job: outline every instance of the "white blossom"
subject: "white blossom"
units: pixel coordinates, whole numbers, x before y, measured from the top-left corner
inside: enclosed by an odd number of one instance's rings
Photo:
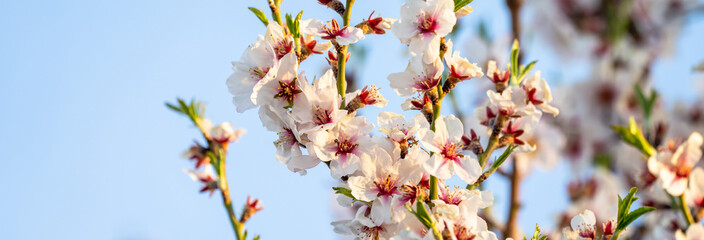
[[[431,63],[439,58],[440,42],[440,38],[445,36],[451,32],[457,20],[454,11],[454,2],[451,0],[410,0],[402,5],[401,12],[401,18],[392,25],[392,30],[402,43],[409,44],[409,49],[412,55],[417,56],[422,55],[424,63]]]
[[[408,97],[419,91],[424,91],[433,90],[439,84],[442,79],[443,65],[439,58],[436,59],[427,63],[422,61],[421,57],[415,56],[417,57],[412,57],[405,71],[389,75],[388,78],[391,86],[400,97]]]
[[[452,114],[447,117],[441,116],[437,118],[435,123],[436,131],[432,131],[429,129],[419,129],[419,135],[423,146],[430,151],[435,153],[424,165],[425,170],[434,176],[444,180],[448,179],[456,173],[462,180],[468,183],[474,183],[481,174],[482,170],[477,159],[461,153],[462,149],[462,144],[463,127],[461,121]]]

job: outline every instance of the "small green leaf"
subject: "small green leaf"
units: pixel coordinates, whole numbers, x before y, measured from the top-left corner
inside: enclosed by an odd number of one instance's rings
[[[253,240],[259,240],[260,238],[260,236],[258,235],[254,237]]]
[[[639,198],[634,196],[636,195],[638,189],[636,187],[632,187],[626,196],[622,198],[618,195],[618,210],[616,232],[621,231],[625,229],[634,221],[641,216],[646,213],[655,210],[655,208],[649,207],[643,207],[639,208],[632,212],[629,212],[632,204]]]
[[[344,195],[353,199],[355,199],[355,198],[352,194],[350,189],[345,188],[341,187],[333,187],[333,190],[335,190],[335,193]]]
[[[511,65],[511,78],[513,81],[517,81],[518,72],[519,68],[518,59],[520,50],[519,45],[518,39],[514,39],[510,55]],[[517,85],[517,82],[512,83]]]
[[[266,26],[268,26],[269,21],[264,13],[260,10],[256,8],[250,7],[248,7],[249,10],[254,13],[255,16]]]
[[[622,230],[629,225],[638,218],[648,212],[655,210],[655,208],[651,207],[641,207],[628,214],[622,222],[623,226]]]
[[[632,116],[629,120],[629,124],[627,127],[619,126],[612,126],[612,129],[618,133],[621,137],[623,141],[637,148],[644,154],[648,156],[651,156],[657,153],[657,152],[648,142],[645,138],[640,130],[640,128],[635,122],[634,118]]]
[[[455,12],[460,10],[461,9],[465,6],[474,1],[472,0],[454,0],[455,7],[454,10]]]
[[[538,61],[534,61],[525,66],[521,66],[520,71],[520,73],[518,79],[518,83],[520,83],[527,75],[537,62]]]
[[[495,160],[491,167],[493,169],[497,169],[502,163],[506,161],[514,149],[515,150],[517,147],[517,145],[514,145],[510,146],[500,155],[498,159]]]

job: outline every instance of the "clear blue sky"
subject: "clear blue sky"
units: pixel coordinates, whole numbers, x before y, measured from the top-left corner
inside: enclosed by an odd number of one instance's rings
[[[251,233],[263,234],[263,239],[335,239],[329,223],[333,220],[331,188],[335,183],[324,168],[315,168],[304,178],[292,173],[274,159],[273,134],[264,131],[254,110],[241,115],[235,112],[224,81],[231,72],[230,64],[265,28],[247,11],[246,6],[265,7],[265,0],[246,1],[37,1],[0,1],[0,89],[0,153],[3,157],[0,169],[0,236],[6,239],[232,239],[232,233],[219,197],[196,193],[199,187],[181,171],[192,164],[179,156],[198,135],[185,119],[167,110],[162,104],[177,97],[195,97],[209,104],[206,113],[215,122],[228,121],[249,131],[239,142],[231,146],[228,170],[234,202],[240,206],[248,194],[262,199],[265,209],[247,224]],[[692,96],[689,71],[693,64],[704,59],[699,43],[704,39],[704,26],[700,21],[686,28],[673,59],[658,62],[654,72],[658,86],[673,100]],[[533,174],[527,181],[524,193],[526,209],[521,216],[521,225],[528,231],[536,221],[550,227],[555,212],[565,206],[564,181],[570,175],[564,165],[553,172],[540,176]],[[403,48],[393,34],[372,37],[367,42],[378,41],[364,67],[363,82],[376,84],[391,101],[386,110],[398,112],[402,101],[389,89],[386,75],[406,67]],[[489,21],[494,35],[507,34],[507,15],[501,1],[475,1],[476,12],[461,20],[473,27],[480,18]],[[393,1],[357,1],[353,15],[354,20],[366,18],[373,9],[386,17],[398,17],[401,0]],[[288,12],[304,10],[304,18],[329,19],[335,15],[313,1],[284,0],[283,7]],[[531,58],[541,58],[537,69],[551,70],[550,64],[559,62],[552,53],[537,53]],[[306,62],[309,75],[320,75],[323,60]],[[507,197],[503,191],[497,191],[497,207],[502,208]],[[505,181],[493,181],[489,186],[504,189]],[[465,30],[457,43],[472,32]],[[497,209],[501,217],[505,211]]]

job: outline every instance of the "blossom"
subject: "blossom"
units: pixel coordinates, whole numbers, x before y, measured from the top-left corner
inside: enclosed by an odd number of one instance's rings
[[[502,130],[503,134],[503,138],[508,139],[510,144],[515,144],[520,146],[515,150],[518,153],[524,153],[531,152],[535,150],[535,146],[528,143],[522,139],[530,139],[530,136],[537,125],[539,121],[542,113],[537,111],[532,114],[525,116],[509,120]]]
[[[693,223],[695,224],[691,224],[687,229],[685,234],[679,228],[677,231],[675,237],[676,240],[696,240],[703,239],[704,237],[704,226],[700,223]]]
[[[444,56],[445,63],[446,63],[450,71],[448,78],[453,78],[457,79],[461,81],[473,78],[479,78],[483,76],[481,68],[474,63],[470,63],[468,59],[460,56],[458,51],[452,51],[453,45],[452,41],[447,41],[447,50]]]
[[[277,71],[278,63],[276,54],[270,44],[261,36],[259,40],[247,48],[242,55],[239,61],[232,63],[233,72],[227,80],[227,84],[229,92],[234,95],[233,102],[240,113],[255,107],[252,97],[255,85],[260,85],[274,78]]]
[[[205,120],[200,123],[205,132],[206,131],[210,139],[211,140],[220,144],[224,146],[231,142],[237,141],[247,130],[241,129],[233,129],[231,123],[225,122],[217,126],[212,125],[212,124],[209,120]]]
[[[368,19],[357,25],[361,29],[364,31],[364,34],[372,34],[370,33],[379,34],[385,34],[387,29],[391,29],[391,25],[396,19],[378,17],[372,18],[374,12],[372,12],[368,18]]]
[[[532,114],[535,112],[535,108],[532,104],[527,104],[527,97],[526,92],[515,86],[511,86],[499,93],[495,91],[491,90],[487,90],[487,95],[490,99],[490,103],[497,109],[499,114],[509,117],[515,118]]]
[[[409,44],[409,48],[411,55],[416,56],[422,55],[424,63],[431,63],[439,58],[440,42],[440,38],[444,37],[451,32],[457,20],[454,13],[454,2],[450,0],[410,0],[402,5],[401,12],[401,18],[392,25],[392,30],[397,37],[405,44]]]
[[[392,141],[395,145],[399,147],[401,151],[401,159],[408,153],[409,144],[416,140],[414,136],[419,129],[428,128],[429,125],[426,119],[420,114],[415,116],[408,122],[406,122],[405,118],[401,115],[386,111],[381,113],[376,117],[379,125],[379,130],[386,135],[388,139]]]
[[[284,31],[282,27],[278,23],[274,21],[269,21],[269,24],[267,26],[265,38],[267,42],[271,45],[276,55],[277,59],[281,59],[285,56],[293,51],[294,47],[293,38],[289,35],[284,35]]]
[[[324,75],[314,81],[313,85],[304,85],[302,91],[307,98],[303,101],[291,112],[291,116],[295,118],[300,124],[298,129],[305,134],[315,134],[314,131],[325,131],[330,129],[338,122],[347,115],[347,111],[339,108],[342,101],[336,90],[336,81],[332,70],[327,70]]]
[[[596,238],[595,228],[596,220],[595,216],[593,212],[587,209],[582,213],[578,214],[577,216],[573,217],[570,223],[572,230],[578,236],[574,239],[581,240],[592,240]]]
[[[403,217],[402,204],[392,204],[402,198],[401,191],[402,186],[408,183],[415,183],[420,180],[421,174],[419,164],[415,159],[406,159],[399,161],[394,161],[390,155],[379,148],[376,148],[362,155],[360,171],[362,175],[349,177],[348,183],[352,194],[355,198],[363,201],[372,202],[371,212],[369,217],[375,222],[379,223],[384,222],[386,223],[397,222]]]
[[[408,97],[418,91],[434,91],[436,86],[439,84],[442,79],[443,65],[439,58],[427,63],[422,61],[421,57],[418,56],[412,57],[405,71],[389,75],[388,78],[391,86],[400,97]]]
[[[704,208],[704,169],[697,167],[691,173],[689,180],[689,187],[686,195],[690,200],[690,204],[691,204],[701,209]]]
[[[435,123],[436,131],[434,132],[428,129],[419,129],[419,135],[423,146],[430,151],[435,153],[424,165],[424,169],[433,175],[440,179],[448,179],[455,173],[464,181],[468,183],[474,183],[481,174],[482,169],[477,160],[468,155],[461,154],[463,147],[462,136],[464,132],[461,121],[452,114],[447,117],[441,116],[437,118]]]
[[[309,150],[313,149],[313,154],[325,162],[329,162],[332,178],[338,178],[351,174],[359,168],[360,158],[363,152],[370,150],[373,144],[369,135],[375,125],[366,122],[365,118],[361,116],[354,116],[348,115],[335,125],[330,131],[324,132],[319,132],[313,135],[309,135],[311,142],[307,145]]]
[[[239,221],[242,223],[244,223],[255,214],[263,209],[263,206],[258,203],[261,202],[257,199],[253,200],[251,200],[251,196],[248,196],[246,202],[245,206],[244,204],[244,209]]]
[[[331,20],[327,25],[321,21],[316,19],[308,19],[300,21],[301,27],[301,33],[312,35],[319,36],[323,39],[328,40],[334,40],[337,44],[342,45],[347,45],[355,43],[360,40],[365,38],[363,30],[356,27],[349,26],[345,26],[341,28],[335,19]]]
[[[339,234],[350,235],[354,236],[356,240],[363,240],[386,239],[390,238],[398,233],[398,224],[394,223],[375,222],[374,220],[369,217],[371,211],[371,207],[364,205],[357,210],[354,219],[350,220],[337,221],[332,223],[335,232]]]
[[[302,93],[303,86],[308,83],[303,74],[298,75],[298,65],[296,53],[290,53],[282,58],[275,78],[254,88],[256,94],[252,95],[255,104],[260,105],[271,105],[278,109],[293,107],[297,101],[299,106],[306,101],[304,95]]]
[[[195,142],[191,147],[182,154],[183,157],[196,162],[195,169],[199,168],[205,164],[209,163],[210,161],[209,157],[207,155],[208,149],[197,142]]]
[[[303,155],[301,148],[305,145],[297,126],[288,112],[275,111],[268,106],[264,106],[260,108],[259,115],[263,125],[270,131],[277,133],[278,139],[274,141],[277,151],[275,156],[277,160],[288,167],[292,172],[296,172],[302,175],[306,175],[306,169],[310,169],[320,163],[319,159],[313,156],[307,155]]]
[[[522,83],[522,88],[526,93],[528,101],[545,112],[552,114],[556,117],[559,113],[559,109],[548,104],[552,101],[552,96],[549,87],[547,83],[544,79],[540,77],[540,71],[537,71],[533,77],[525,79]]]
[[[315,53],[316,54],[322,54],[326,51],[332,47],[332,43],[328,41],[319,42],[315,40],[314,39],[315,36],[311,35],[307,35],[304,37],[300,38],[301,47],[302,46],[303,46],[305,50],[309,52],[309,54]]]
[[[703,140],[701,134],[694,131],[685,142],[680,145],[675,149],[674,142],[670,142],[666,148],[661,150],[655,155],[651,156],[648,160],[648,167],[651,173],[656,175],[667,192],[674,196],[679,196],[684,192],[687,187],[688,178],[693,168],[702,156],[701,148]]]
[[[207,165],[204,169],[200,171],[187,169],[184,169],[184,171],[193,181],[197,181],[201,182],[204,186],[200,189],[200,193],[208,191],[211,196],[218,187],[217,175],[213,171],[212,165]]]
[[[351,112],[363,107],[367,105],[372,105],[380,108],[385,106],[388,102],[379,92],[379,88],[373,85],[369,85],[361,89],[348,94],[347,99],[352,99],[346,102],[346,109]]]

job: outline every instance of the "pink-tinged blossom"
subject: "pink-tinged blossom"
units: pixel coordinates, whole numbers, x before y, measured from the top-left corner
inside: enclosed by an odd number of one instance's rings
[[[352,195],[356,198],[363,201],[372,202],[371,212],[369,217],[375,222],[380,223],[386,223],[397,222],[404,217],[403,204],[399,204],[399,200],[402,196],[402,187],[406,184],[418,182],[422,174],[417,159],[403,159],[399,161],[394,161],[390,155],[385,151],[379,148],[376,148],[362,155],[360,171],[361,175],[350,177],[348,182]]]
[[[301,32],[305,34],[313,35],[318,36],[325,40],[332,40],[336,41],[340,45],[347,45],[355,43],[360,40],[365,38],[364,33],[361,29],[354,27],[350,26],[346,26],[341,28],[335,19],[329,22],[327,25],[321,21],[316,19],[301,20]]]
[[[294,53],[290,53],[281,59],[279,67],[275,78],[260,85],[255,86],[254,91],[257,93],[252,95],[255,104],[260,105],[270,105],[277,109],[280,109],[295,106],[300,106],[306,101],[302,90],[308,83],[304,75],[302,74],[298,75],[298,66],[297,57]]]
[[[440,179],[447,180],[455,174],[467,183],[474,183],[481,174],[482,170],[477,160],[471,156],[462,154],[463,147],[462,136],[464,132],[461,121],[452,114],[447,117],[441,116],[437,118],[435,123],[436,131],[432,131],[429,129],[419,129],[419,135],[423,146],[430,151],[435,153],[423,166],[426,171]]]
[[[651,156],[648,160],[648,167],[651,173],[657,176],[662,186],[669,193],[674,196],[680,196],[686,190],[689,176],[693,168],[702,157],[702,153],[701,149],[703,140],[701,134],[694,131],[687,140],[676,148],[674,147],[674,143],[670,142],[667,147],[660,149],[656,155]]]
[[[596,220],[595,216],[593,212],[587,209],[583,212],[572,218],[570,225],[572,229],[571,234],[567,234],[574,237],[568,239],[585,240],[594,240],[596,237]]]
[[[306,175],[306,170],[316,166],[320,161],[318,158],[308,155],[303,154],[301,147],[304,147],[303,140],[297,126],[288,112],[280,111],[276,111],[267,105],[260,108],[259,115],[263,125],[270,131],[275,132],[279,137],[274,141],[277,151],[275,156],[278,161],[286,165],[290,171],[298,173],[302,175]]]
[[[182,154],[183,157],[193,161],[195,161],[195,168],[197,169],[204,165],[205,164],[209,163],[210,161],[209,157],[207,155],[208,149],[197,142],[195,142],[191,147]]]
[[[419,129],[429,128],[429,124],[425,118],[420,114],[417,115],[407,122],[403,115],[402,115],[386,111],[380,113],[377,117],[377,121],[379,125],[379,130],[387,136],[390,140],[398,145],[407,144],[409,140],[412,140]]]
[[[317,131],[326,131],[332,128],[338,122],[347,115],[347,111],[340,109],[341,99],[336,90],[336,81],[332,70],[327,70],[324,75],[314,81],[313,85],[304,85],[302,90],[304,95],[307,97],[307,101],[301,101],[300,105],[294,108],[291,115],[299,124],[299,129],[302,134],[316,134]]]
[[[450,71],[449,76],[447,77],[456,79],[462,81],[474,78],[479,78],[483,76],[482,69],[474,63],[470,63],[468,59],[460,56],[458,51],[452,51],[453,45],[452,41],[447,41],[447,50],[444,56],[445,63],[446,63]]]
[[[409,97],[419,91],[432,91],[439,84],[442,79],[443,65],[439,58],[436,59],[425,64],[420,57],[416,56],[417,57],[412,57],[405,71],[391,74],[388,77],[391,86],[400,97]]]
[[[364,205],[357,210],[354,219],[350,220],[345,220],[333,222],[330,224],[333,225],[335,233],[353,236],[355,240],[366,240],[385,239],[389,239],[399,233],[398,232],[399,228],[397,223],[392,223],[378,222],[369,217],[372,211],[371,207]]]
[[[313,149],[314,154],[323,161],[329,163],[331,174],[333,178],[337,178],[354,173],[359,167],[361,155],[366,151],[372,148],[373,144],[369,135],[375,126],[367,122],[364,117],[348,115],[335,125],[333,128],[326,132],[319,132],[313,135],[309,135],[311,142],[307,146],[309,152]]]
[[[676,240],[699,240],[704,239],[704,227],[701,222],[692,224],[687,228],[686,233],[683,233],[679,228],[677,231],[675,237]]]
[[[374,18],[372,17],[374,13],[375,12],[372,12],[366,21],[365,20],[362,24],[369,28],[367,29],[369,30],[365,29],[365,34],[372,34],[370,33],[379,34],[385,34],[387,29],[391,29],[391,25],[395,20],[396,19],[378,17]]]
[[[547,83],[544,79],[540,77],[540,71],[537,71],[533,77],[527,78],[522,82],[522,87],[525,92],[527,97],[527,101],[539,108],[544,112],[552,114],[553,116],[557,116],[559,114],[559,110],[555,107],[548,104],[552,101],[552,96],[549,87]]]
[[[381,108],[385,106],[389,101],[383,97],[379,91],[379,87],[378,89],[375,85],[366,85],[363,89],[352,92],[347,94],[347,99],[346,106],[350,106],[350,103],[357,103],[362,104],[362,106],[370,105]]]
[[[284,35],[284,31],[282,27],[278,23],[274,21],[270,21],[267,26],[265,38],[269,43],[273,49],[276,55],[277,59],[280,59],[292,52],[293,52],[294,46],[293,38],[289,35]]]
[[[495,61],[491,60],[489,62],[488,60],[486,75],[490,80],[496,84],[507,84],[510,79],[510,70],[506,70],[502,71],[497,68],[497,64]]]
[[[699,209],[704,209],[704,170],[700,167],[696,167],[691,173],[689,177],[689,185],[686,196],[690,200],[690,204]]]
[[[304,37],[300,38],[301,47],[302,46],[308,49],[311,53],[318,54],[322,54],[326,51],[332,47],[332,43],[328,41],[318,41],[314,40],[315,36],[311,35],[307,35]]]
[[[274,78],[277,71],[278,63],[275,51],[271,46],[263,37],[259,37],[258,41],[251,45],[242,55],[239,61],[232,63],[234,72],[227,80],[228,89],[233,96],[233,102],[240,113],[255,107],[252,97],[255,85],[260,85]]]
[[[492,90],[487,90],[487,95],[490,99],[490,103],[497,109],[499,114],[510,117],[517,117],[529,115],[535,112],[535,108],[532,104],[527,104],[527,97],[526,92],[518,87],[514,86],[510,86],[504,90],[500,93]]]
[[[531,152],[535,150],[535,144],[531,145],[530,143],[526,142],[526,139],[530,139],[535,128],[537,126],[542,115],[542,112],[536,111],[531,114],[522,117],[509,119],[507,123],[505,124],[502,132],[504,137],[510,138],[513,144],[520,146],[514,151],[517,153],[526,153]]]
[[[422,56],[424,62],[431,63],[439,58],[440,44],[440,38],[444,37],[451,32],[457,20],[454,11],[454,2],[451,0],[410,0],[402,5],[401,12],[401,18],[391,26],[395,35],[405,44],[409,44],[410,53],[414,56]]]
[[[218,189],[218,180],[217,176],[213,171],[212,165],[206,165],[204,169],[200,171],[187,169],[184,169],[184,172],[194,181],[200,182],[204,185],[200,190],[201,193],[205,192],[209,192],[212,197],[213,192]]]
[[[201,122],[202,127],[207,133],[210,139],[215,142],[223,145],[227,145],[228,143],[237,141],[247,130],[241,129],[233,129],[231,123],[225,122],[217,126],[212,125],[210,121],[206,119]]]

